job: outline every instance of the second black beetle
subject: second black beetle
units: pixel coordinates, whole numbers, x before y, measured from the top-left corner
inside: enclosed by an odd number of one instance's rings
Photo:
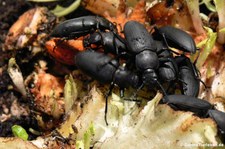
[[[124,29],[125,38],[127,43],[127,51],[131,53],[132,57],[131,57],[133,62],[134,62],[136,68],[140,73],[142,76],[143,85],[150,85],[159,84],[158,79],[156,72],[159,66],[159,60],[156,51],[156,46],[152,36],[151,35],[143,25],[135,21],[130,21],[125,24]]]
[[[53,37],[59,37],[69,39],[77,38],[81,36],[82,36],[95,32],[96,30],[100,30],[104,31],[105,30],[109,30],[113,32],[117,32],[117,30],[114,24],[106,19],[98,16],[85,16],[81,17],[68,20],[65,21],[55,27],[50,36]]]
[[[195,43],[193,39],[189,34],[184,31],[174,27],[170,26],[164,26],[160,28],[155,27],[155,31],[153,35],[155,39],[160,40],[164,40],[165,44],[166,42],[167,46],[170,46],[176,48],[185,52],[192,53],[194,54],[195,53],[197,49]]]
[[[214,106],[206,100],[193,97],[185,95],[169,95],[164,97],[163,96],[162,102],[163,104],[167,104],[174,109],[177,110],[191,111],[192,112],[196,115],[204,118],[209,117],[213,119],[216,123],[219,130],[219,132],[224,138],[225,136],[225,113],[221,111],[214,109]]]
[[[105,120],[107,125],[108,125],[107,118],[107,113],[108,97],[111,93],[113,89],[114,85],[118,85],[120,87],[121,93],[122,95],[124,90],[124,89],[129,87],[130,85],[134,88],[138,88],[139,85],[140,87],[140,81],[139,76],[135,73],[126,69],[126,68],[119,64],[119,62],[111,57],[103,53],[100,53],[93,50],[86,50],[86,51],[78,53],[75,58],[75,62],[78,68],[88,75],[102,83],[111,83],[108,94],[106,95],[105,116]]]

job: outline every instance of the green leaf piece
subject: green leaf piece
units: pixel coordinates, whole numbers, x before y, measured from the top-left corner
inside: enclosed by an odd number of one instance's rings
[[[207,31],[208,37],[206,41],[204,41],[205,45],[204,44],[204,48],[200,54],[199,58],[196,65],[199,70],[205,62],[208,56],[211,52],[216,42],[217,37],[217,33],[213,32],[212,29],[205,27],[205,28]]]
[[[25,129],[22,127],[18,125],[13,125],[12,128],[11,128],[14,135],[15,136],[20,138],[24,140],[28,140],[28,135]]]
[[[56,15],[57,17],[61,17],[66,15],[72,12],[78,8],[80,6],[81,0],[77,0],[75,1],[68,7],[64,7],[57,5],[53,11],[52,9],[52,13]]]

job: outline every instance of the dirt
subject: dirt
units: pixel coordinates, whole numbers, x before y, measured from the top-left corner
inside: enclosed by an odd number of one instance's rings
[[[37,136],[29,132],[29,128],[33,128],[35,130],[39,131],[38,125],[36,120],[33,114],[33,96],[28,96],[27,98],[23,98],[20,93],[16,91],[10,78],[7,71],[8,61],[11,57],[15,57],[18,65],[19,65],[24,76],[26,76],[32,72],[31,65],[35,65],[32,61],[41,57],[37,57],[31,60],[29,56],[30,54],[28,50],[10,51],[6,52],[2,50],[2,47],[9,29],[14,23],[22,14],[28,10],[37,6],[44,6],[50,8],[48,9],[53,9],[57,3],[36,3],[29,2],[25,0],[0,0],[0,137],[8,137],[13,136],[12,132],[11,127],[16,124],[21,126],[26,129],[29,135],[29,139],[33,139]],[[76,11],[66,16],[67,19],[76,17],[91,14],[87,11],[80,7]],[[65,7],[71,4],[75,0],[69,0],[65,1],[58,2],[60,5]],[[21,60],[27,60],[27,63],[22,63]],[[24,111],[20,113],[16,113],[19,111]]]
[[[27,115],[22,114],[18,116],[13,114],[13,106],[15,106],[15,102],[17,107],[22,107],[25,111],[29,112],[29,107],[27,101],[25,102],[22,98],[20,94],[19,94],[10,88],[12,88],[12,82],[7,72],[7,67],[8,59],[14,54],[11,52],[7,52],[2,51],[2,44],[3,44],[8,31],[12,24],[17,20],[19,16],[27,10],[33,6],[29,3],[23,0],[10,0],[12,1],[1,0],[0,3],[0,58],[0,121],[1,119],[0,128],[0,136],[3,137],[7,137],[12,136],[12,134],[11,127],[16,124],[18,124],[28,130],[29,126],[35,124],[34,118],[29,114]],[[30,135],[31,139],[34,135]]]

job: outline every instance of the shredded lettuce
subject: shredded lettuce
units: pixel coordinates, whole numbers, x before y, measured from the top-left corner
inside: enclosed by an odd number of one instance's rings
[[[71,5],[67,7],[63,7],[59,5],[58,5],[52,10],[51,11],[52,13],[58,17],[62,17],[65,16],[74,11],[80,6],[81,2],[81,0],[75,0]],[[64,1],[62,0],[29,0],[27,1],[38,2],[36,3],[41,2],[49,2]]]
[[[57,17],[61,17],[66,15],[72,12],[78,8],[80,6],[81,0],[75,0],[70,6],[66,7],[64,7],[57,5],[53,11],[52,9],[52,13],[56,15]]]
[[[126,148],[132,149],[133,148],[168,148],[173,145],[175,149],[178,148],[191,148],[187,145],[198,144],[217,144],[221,142],[217,137],[217,128],[215,123],[210,119],[201,119],[195,116],[190,112],[174,111],[167,105],[158,104],[162,97],[162,94],[158,93],[154,98],[145,105],[141,106],[137,106],[137,102],[125,101],[116,94],[112,95],[108,104],[108,126],[105,125],[104,116],[105,101],[103,94],[93,88],[88,96],[90,98],[87,103],[83,105],[82,112],[77,116],[76,121],[72,124],[77,128],[78,132],[76,135],[76,142],[77,148],[79,147],[85,149],[89,147],[105,149]],[[72,110],[80,110],[76,108]]]
[[[93,137],[95,133],[95,129],[93,123],[91,123],[89,127],[86,131],[83,136],[83,139],[81,140],[77,140],[76,143],[76,148],[83,149],[90,149],[91,145],[91,142]]]
[[[77,90],[77,86],[72,76],[73,75],[69,75],[69,77],[66,81],[64,89],[64,98],[65,108],[65,112],[68,113],[71,109],[74,104],[74,102],[77,97],[78,92]]]
[[[204,44],[204,48],[201,52],[199,56],[198,60],[196,64],[197,68],[200,69],[202,67],[206,60],[208,56],[211,52],[216,42],[217,37],[217,33],[213,32],[212,29],[211,29],[207,27],[204,28],[206,29],[208,38],[197,45],[199,47],[203,46]]]
[[[84,144],[83,140],[77,140],[76,143],[76,148],[79,149],[84,149]]]
[[[173,149],[185,148],[189,148],[192,144],[196,145],[200,144],[200,146],[206,144],[217,144],[221,142],[216,139],[217,132],[216,127],[212,120],[207,119],[203,120],[193,116],[191,112],[176,112],[174,111],[166,105],[157,105],[162,97],[162,94],[157,94],[152,100],[147,103],[142,110],[138,109],[132,110],[134,105],[128,106],[129,110],[124,107],[125,111],[129,111],[131,112],[124,113],[122,118],[119,122],[116,128],[114,135],[110,137],[106,137],[105,140],[96,140],[94,139],[96,143],[93,148],[111,149],[118,148],[127,148],[131,149],[142,148],[169,148],[173,145]],[[95,131],[98,131],[97,127]]]

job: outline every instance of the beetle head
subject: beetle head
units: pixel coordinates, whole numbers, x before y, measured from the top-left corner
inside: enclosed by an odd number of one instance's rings
[[[142,76],[142,80],[144,84],[148,86],[153,85],[157,83],[157,75],[154,69],[148,69],[145,71],[144,72]]]

